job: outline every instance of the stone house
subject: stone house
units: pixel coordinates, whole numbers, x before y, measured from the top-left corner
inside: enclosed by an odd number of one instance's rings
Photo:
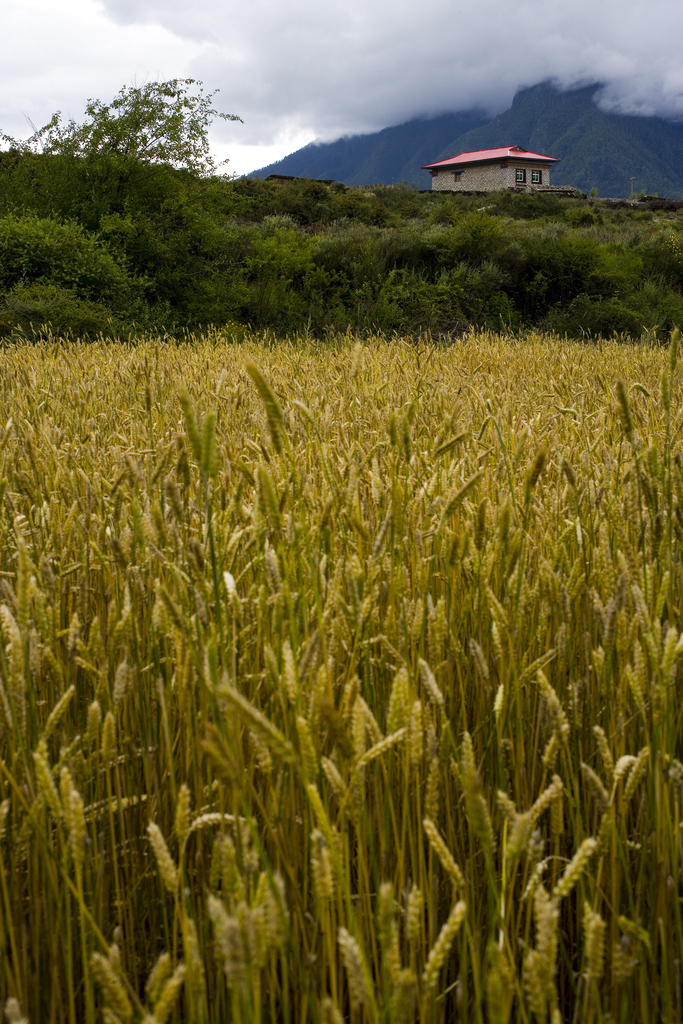
[[[508,189],[545,190],[550,188],[550,170],[553,164],[560,161],[556,158],[526,151],[520,145],[462,153],[453,157],[422,166],[432,175],[432,191],[447,191],[485,192]]]

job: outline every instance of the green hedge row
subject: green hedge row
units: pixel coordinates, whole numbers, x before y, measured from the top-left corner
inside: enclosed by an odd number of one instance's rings
[[[503,193],[474,197],[423,195],[410,188],[379,188],[370,193],[301,180],[282,185],[250,179],[203,178],[164,166],[146,166],[118,158],[91,160],[0,153],[0,333],[32,333],[49,326],[55,333],[119,335],[140,330],[175,332],[232,322],[320,336],[349,327],[356,331],[459,333],[471,325],[505,330],[548,329],[572,336],[664,334],[683,321],[683,218],[678,214],[636,210],[613,211],[591,201]]]

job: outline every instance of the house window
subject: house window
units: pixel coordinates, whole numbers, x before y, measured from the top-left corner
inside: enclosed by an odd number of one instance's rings
[[[461,171],[454,171],[453,174],[454,179],[457,180],[461,177],[463,172]]]
[[[526,170],[517,168],[516,171],[516,180],[515,178],[517,184],[522,184],[526,183]]]
[[[539,170],[532,170],[532,184],[542,184],[542,172]]]
[[[438,176],[438,173],[440,173],[436,170],[430,170],[430,174],[433,178]]]

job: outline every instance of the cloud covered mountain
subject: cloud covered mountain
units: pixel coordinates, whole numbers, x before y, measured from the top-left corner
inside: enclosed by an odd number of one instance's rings
[[[374,133],[343,138],[331,143],[311,144],[273,164],[254,172],[259,178],[274,173],[337,179],[347,184],[396,183],[404,180],[429,189],[430,176],[420,169],[421,164],[445,158],[459,152],[515,144],[562,159],[562,163],[553,170],[552,180],[554,184],[571,184],[587,192],[595,186],[601,196],[628,196],[633,176],[635,189],[676,198],[683,197],[683,124],[656,117],[607,112],[598,105],[605,93],[599,84],[564,91],[549,81],[518,91],[509,110],[490,120],[479,110],[446,114],[431,119],[419,118]]]
[[[301,175],[316,178],[334,178],[347,184],[390,183],[418,180],[430,182],[428,173],[420,171],[420,165],[426,162],[425,154],[439,153],[450,145],[452,140],[486,125],[489,119],[483,111],[472,110],[463,112],[446,114],[433,118],[420,118],[370,134],[348,136],[329,143],[311,143],[280,161],[255,172],[253,176],[262,177],[272,173]]]

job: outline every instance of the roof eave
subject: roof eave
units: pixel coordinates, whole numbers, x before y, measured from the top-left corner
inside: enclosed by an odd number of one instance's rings
[[[561,158],[543,157],[532,157],[519,154],[516,154],[505,157],[493,157],[470,161],[441,161],[425,165],[421,165],[421,169],[441,169],[446,170],[452,167],[464,168],[496,163],[504,163],[517,161],[527,163],[531,163],[544,164],[548,166],[556,162],[561,162]]]

